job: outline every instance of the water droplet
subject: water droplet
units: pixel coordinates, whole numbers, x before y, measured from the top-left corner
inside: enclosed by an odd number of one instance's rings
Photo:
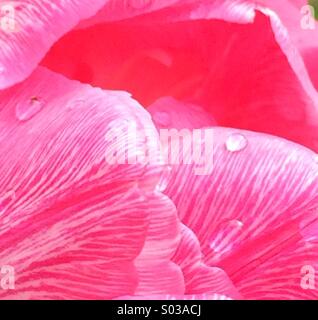
[[[210,242],[210,248],[214,251],[215,255],[214,259],[219,259],[223,254],[231,250],[240,243],[240,237],[244,224],[239,220],[227,220],[229,221],[224,221],[219,224],[214,233]]]
[[[166,166],[162,173],[158,183],[156,187],[156,190],[159,192],[164,192],[168,186],[170,180],[172,168],[170,166]]]
[[[314,157],[314,161],[318,164],[318,155],[317,153]]]
[[[9,205],[15,200],[16,196],[15,191],[13,190],[9,190],[1,197],[0,198],[0,213],[4,212],[6,209],[8,205]]]
[[[6,69],[2,66],[0,66],[0,75],[4,74],[5,70]]]
[[[171,118],[169,114],[170,113],[164,112],[157,112],[153,114],[153,119],[156,124],[160,126],[167,127],[171,124]]]
[[[43,100],[41,98],[37,97],[32,97],[32,98],[25,102],[21,102],[17,104],[16,109],[16,117],[21,121],[26,121],[30,119],[36,115],[36,114],[42,110],[45,104]]]
[[[302,220],[299,225],[300,231],[301,234],[304,240],[308,242],[318,242],[318,213],[316,214],[313,215],[315,216],[311,216]]]
[[[229,136],[226,141],[226,147],[228,151],[233,152],[237,152],[242,150],[246,148],[248,144],[248,142],[244,135],[238,133],[234,133]]]

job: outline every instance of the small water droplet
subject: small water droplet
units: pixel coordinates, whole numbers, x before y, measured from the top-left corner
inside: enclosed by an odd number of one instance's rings
[[[170,180],[172,168],[170,166],[166,166],[162,173],[158,183],[156,187],[156,190],[160,192],[164,192],[168,186]]]
[[[0,198],[0,213],[4,212],[9,204],[10,204],[15,200],[16,196],[15,191],[13,190],[9,190],[1,197]]]
[[[318,241],[318,213],[313,216],[311,216],[302,220],[299,225],[301,235],[306,242],[313,242],[317,243]]]
[[[42,110],[45,104],[43,100],[41,98],[37,97],[32,97],[27,101],[21,102],[17,104],[16,109],[16,117],[21,121],[26,121],[30,119],[36,115],[36,114]]]
[[[227,220],[229,221],[224,221],[219,224],[214,233],[210,242],[210,247],[215,253],[214,259],[218,259],[225,253],[229,251],[239,244],[240,240],[240,235],[244,226],[240,220]]]
[[[167,127],[171,124],[171,118],[169,114],[170,113],[164,112],[157,112],[153,114],[153,119],[156,124],[160,126]]]
[[[247,147],[248,143],[248,142],[245,136],[241,134],[237,133],[233,133],[227,138],[226,143],[226,147],[228,151],[233,152],[237,152],[243,150]]]

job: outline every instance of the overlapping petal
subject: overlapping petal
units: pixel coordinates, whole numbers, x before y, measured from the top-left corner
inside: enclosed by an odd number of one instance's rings
[[[23,80],[31,74],[48,50],[55,42],[61,36],[76,26],[80,20],[91,17],[108,1],[106,0],[96,0],[92,1],[88,0],[43,0],[39,1],[29,0],[11,1],[0,1],[1,20],[0,35],[0,89],[3,89]]]
[[[198,141],[193,140],[192,144],[184,143],[186,136],[174,137],[181,140],[178,149],[174,148],[171,152],[178,155],[172,159],[180,159],[179,164],[173,163],[171,179],[165,192],[173,201],[184,224],[194,232],[200,243],[205,263],[210,266],[218,266],[224,270],[245,298],[260,299],[276,298],[275,299],[317,298],[317,289],[305,290],[301,287],[301,268],[310,264],[314,269],[317,265],[317,238],[315,232],[318,221],[318,169],[317,156],[308,149],[284,140],[262,134],[232,129],[214,128],[205,139]],[[197,175],[199,165],[196,159],[205,159],[212,171]],[[208,150],[213,143],[213,154],[203,154]],[[199,157],[193,154],[193,150],[201,153]],[[202,144],[201,149],[193,145]],[[170,144],[165,148],[173,148]]]
[[[147,270],[151,270],[154,262],[163,266],[157,287],[143,287],[143,294],[168,294],[173,292],[169,283],[174,283],[176,294],[183,294],[183,278],[180,269],[170,261],[178,245],[179,237],[179,224],[175,208],[171,201],[156,190],[162,166],[156,165],[107,162],[110,153],[137,155],[143,152],[157,152],[158,137],[149,116],[142,107],[125,93],[105,91],[71,81],[40,67],[24,82],[0,93],[1,142],[0,175],[1,212],[0,231],[0,264],[15,267],[15,290],[1,290],[1,298],[24,299],[107,299],[128,294],[137,294],[148,275]],[[109,139],[112,126],[129,123],[137,128],[133,144],[128,130],[121,132],[119,139]],[[153,259],[152,248],[156,248],[157,260]],[[144,131],[150,140],[145,142]],[[143,262],[141,267],[137,261]]]
[[[196,236],[190,229],[183,225],[181,236],[181,241],[175,254],[172,260],[181,268],[184,277],[185,285],[185,291],[186,295],[211,295],[216,294],[229,297],[233,299],[238,299],[242,297],[233,284],[225,272],[221,269],[217,267],[209,267],[204,264],[202,260],[203,258],[201,251],[200,244]]]
[[[262,5],[271,9],[277,13],[288,30],[289,36],[301,54],[303,58],[312,81],[318,90],[318,67],[317,63],[318,47],[317,43],[318,35],[318,23],[315,19],[318,11],[318,4],[316,0],[286,0],[278,1],[258,0],[257,2]]]
[[[212,115],[204,110],[201,106],[190,103],[179,101],[171,97],[162,97],[156,101],[147,109],[151,114],[158,129],[159,128],[169,128],[173,124],[174,129],[181,129],[186,128],[191,129],[195,129],[213,126],[213,125],[217,125]]]

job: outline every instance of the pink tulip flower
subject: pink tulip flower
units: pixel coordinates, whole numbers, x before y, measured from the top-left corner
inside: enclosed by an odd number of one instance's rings
[[[0,267],[12,273],[1,280],[0,299],[157,299],[162,300],[185,299],[220,300],[243,299],[318,299],[318,290],[315,285],[315,272],[318,268],[318,74],[316,58],[318,41],[314,9],[308,17],[306,9],[317,8],[314,0],[308,8],[305,0],[260,1],[234,0],[89,0],[0,1]]]

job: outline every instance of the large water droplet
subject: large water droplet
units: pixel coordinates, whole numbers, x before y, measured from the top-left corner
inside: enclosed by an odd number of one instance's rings
[[[21,121],[26,121],[30,119],[36,115],[36,114],[42,110],[45,104],[43,100],[41,98],[37,97],[32,97],[27,101],[21,102],[17,104],[16,109],[16,117]]]
[[[210,241],[210,247],[214,252],[214,259],[218,259],[225,253],[231,250],[238,245],[241,240],[240,236],[244,225],[240,220],[228,220],[220,223],[216,229]]]
[[[171,175],[172,168],[169,166],[167,166],[162,173],[159,181],[156,187],[156,190],[160,192],[164,192],[166,189],[169,183]]]
[[[304,240],[308,242],[318,242],[318,211],[316,215],[315,213],[314,216],[311,216],[302,220],[299,225],[300,231],[301,234]]]
[[[248,144],[248,142],[245,136],[241,134],[237,133],[233,133],[227,138],[226,143],[226,147],[228,151],[233,152],[237,152],[242,150],[246,148]]]
[[[157,111],[159,112],[155,112],[153,116],[153,119],[156,124],[160,126],[167,127],[171,124],[171,118],[169,114],[170,113],[165,112],[161,112]]]

